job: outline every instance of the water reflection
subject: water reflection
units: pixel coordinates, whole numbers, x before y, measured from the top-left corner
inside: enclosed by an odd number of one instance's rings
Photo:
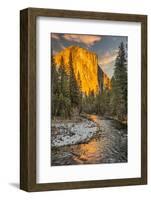
[[[103,155],[102,152],[104,151],[104,147],[105,143],[102,142],[97,140],[98,139],[93,139],[93,140],[86,144],[75,145],[72,147],[73,159],[74,160],[79,163],[95,163],[100,162],[101,158],[100,154],[101,155]]]
[[[95,115],[90,115],[89,117],[92,121],[97,122],[98,122],[98,117]]]
[[[97,124],[97,126],[99,126],[100,128],[101,122],[101,117],[99,117],[96,115],[87,115],[89,119]]]

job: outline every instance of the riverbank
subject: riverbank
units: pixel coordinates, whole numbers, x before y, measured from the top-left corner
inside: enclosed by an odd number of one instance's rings
[[[51,132],[51,144],[52,148],[54,147],[58,147],[63,146],[76,144],[85,143],[89,141],[90,139],[96,135],[98,131],[98,124],[89,119],[85,118],[81,116],[78,116],[78,117],[71,120],[63,120],[59,119],[55,120],[52,121]]]

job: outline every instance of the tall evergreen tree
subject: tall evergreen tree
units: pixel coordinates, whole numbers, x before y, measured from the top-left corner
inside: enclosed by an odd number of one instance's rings
[[[78,84],[79,95],[78,96],[79,100],[78,98],[79,103],[78,101],[79,107],[79,115],[82,111],[82,84],[80,76],[80,74],[78,71],[78,76],[77,80]]]
[[[59,115],[64,116],[62,117],[66,117],[70,116],[70,105],[71,107],[70,97],[69,82],[69,78],[65,70],[64,61],[62,57],[61,60],[61,64],[59,68],[59,76],[60,74],[59,81],[59,85],[60,91],[58,99],[59,97],[59,106],[58,111]]]
[[[115,110],[114,111],[118,117],[119,119],[123,120],[127,115],[127,64],[126,55],[125,51],[124,44],[125,43],[121,42],[115,64],[115,68],[114,73],[112,80],[112,92],[111,103]]]
[[[52,117],[55,117],[57,113],[58,105],[59,102],[58,101],[59,91],[60,93],[59,88],[58,82],[59,78],[59,75],[57,70],[56,69],[55,61],[54,60],[53,55],[51,58],[52,62],[51,60],[51,111]]]
[[[79,91],[78,86],[75,75],[73,65],[72,53],[70,53],[69,60],[69,62],[70,76],[69,81],[70,95],[71,105],[72,107],[76,106],[77,108],[79,101]]]

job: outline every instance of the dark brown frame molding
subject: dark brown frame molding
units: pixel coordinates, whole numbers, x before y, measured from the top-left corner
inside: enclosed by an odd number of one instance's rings
[[[20,11],[20,17],[20,188],[26,191],[35,191],[58,190],[69,189],[92,188],[115,186],[136,185],[147,184],[147,15],[123,14],[112,13],[92,12],[82,11],[60,10],[49,9],[33,8],[28,8]],[[74,18],[80,19],[99,20],[121,21],[134,22],[141,22],[141,177],[139,178],[116,179],[108,180],[98,180],[58,183],[49,183],[37,184],[36,181],[36,18],[39,16],[51,17]]]

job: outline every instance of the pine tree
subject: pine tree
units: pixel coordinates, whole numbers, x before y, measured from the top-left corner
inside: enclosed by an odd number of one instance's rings
[[[58,107],[58,103],[59,87],[58,83],[59,77],[59,75],[56,69],[55,61],[54,60],[53,55],[51,58],[52,62],[51,63],[51,110],[52,118],[56,116],[57,111]]]
[[[111,104],[114,108],[115,109],[114,111],[119,119],[123,120],[127,115],[127,63],[125,51],[124,44],[125,43],[121,42],[115,64],[115,68],[113,77],[112,82],[112,89]]]
[[[110,114],[115,116],[116,114],[116,110],[117,100],[117,96],[116,96],[118,92],[117,93],[115,78],[114,80],[114,75],[111,80],[112,90],[111,91],[110,106]]]
[[[78,91],[79,94],[78,96],[79,100],[78,98],[79,103],[78,101],[79,107],[79,115],[82,111],[82,84],[79,71],[78,72],[77,80],[78,84],[78,88],[79,92]]]
[[[77,107],[79,102],[79,91],[78,86],[75,75],[73,66],[72,53],[70,53],[69,60],[69,65],[70,73],[69,82],[70,94],[71,106],[73,107]]]
[[[69,78],[65,70],[64,61],[62,57],[61,60],[61,64],[59,68],[59,76],[60,74],[59,82],[59,86],[60,90],[59,95],[59,110],[58,108],[59,115],[63,116],[64,117],[70,117],[70,110],[71,104],[70,97],[69,82]]]

